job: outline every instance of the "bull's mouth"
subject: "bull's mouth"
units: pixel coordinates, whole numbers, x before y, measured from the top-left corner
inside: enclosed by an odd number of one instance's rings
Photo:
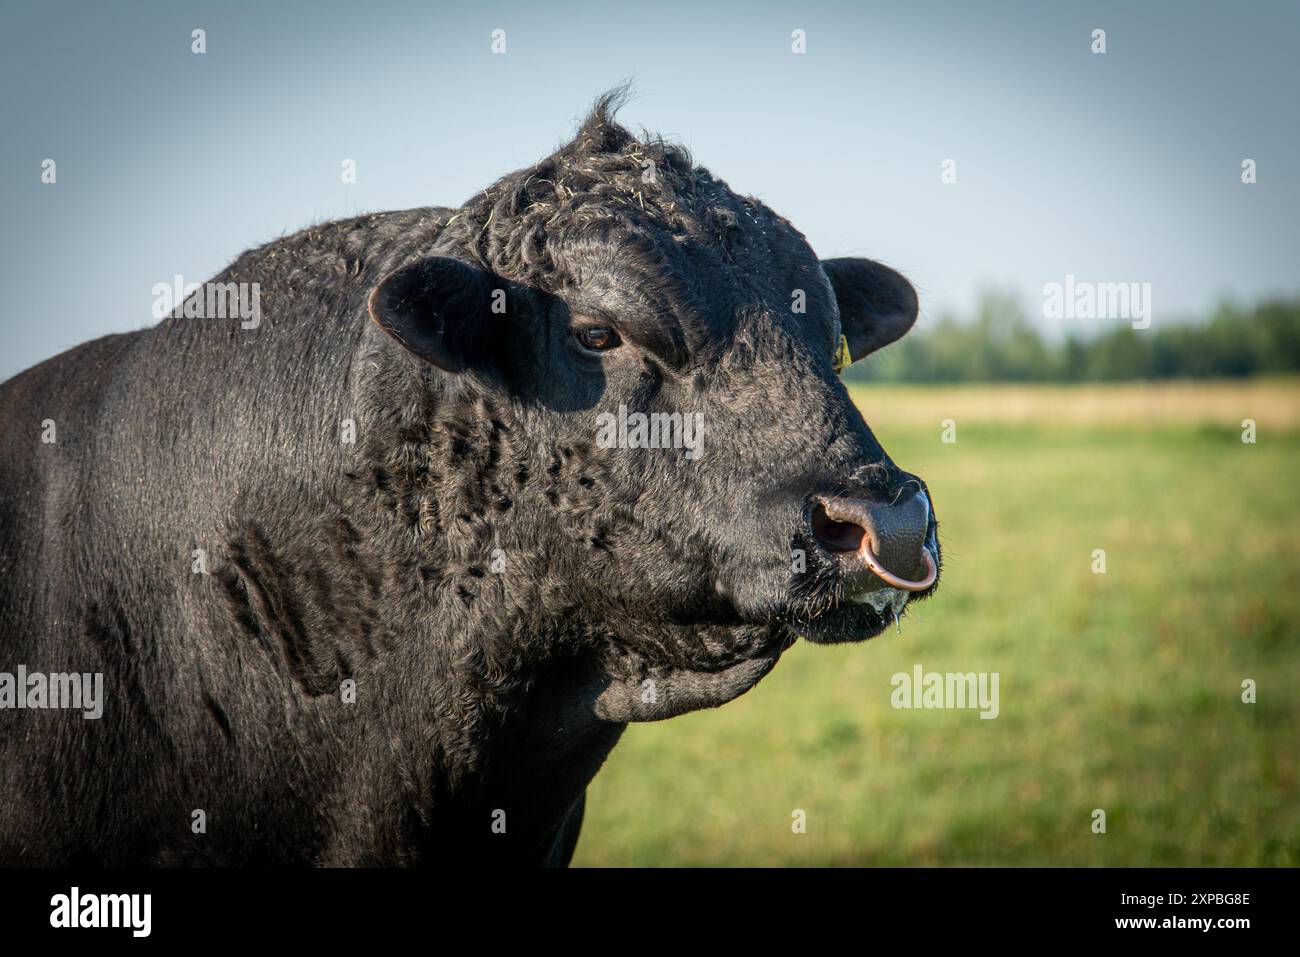
[[[907,597],[905,592],[901,601],[888,594],[864,601],[849,601],[833,606],[819,614],[803,616],[794,610],[787,627],[790,631],[814,644],[830,644],[862,642],[878,636],[891,626],[900,627],[906,612]]]
[[[891,627],[900,630],[912,603],[929,597],[936,590],[941,564],[936,525],[932,523],[925,538],[922,558],[923,572],[918,578],[903,578],[873,564],[869,541],[861,541],[858,553],[863,564],[876,574],[866,581],[854,581],[843,574],[841,562],[816,561],[802,581],[796,582],[792,590],[796,598],[780,611],[781,623],[792,632],[816,644],[860,642],[878,636]]]

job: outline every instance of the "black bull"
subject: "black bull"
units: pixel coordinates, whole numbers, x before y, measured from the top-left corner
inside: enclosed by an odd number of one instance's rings
[[[219,317],[183,309],[151,329],[92,340],[0,385],[0,673],[0,864],[443,864],[465,859],[566,864],[577,838],[586,787],[628,723],[722,704],[752,687],[799,635],[815,642],[860,640],[880,632],[898,603],[933,589],[933,576],[907,592],[891,591],[851,559],[873,534],[921,576],[939,562],[935,523],[921,480],[897,469],[877,443],[836,375],[837,348],[854,360],[900,337],[916,319],[916,296],[902,276],[870,260],[819,261],[795,228],[756,200],[738,196],[673,145],[635,140],[601,102],[572,142],[533,167],[505,177],[459,209],[425,208],[326,223],[244,253],[215,280],[260,314]],[[29,674],[102,676],[102,714],[96,718],[16,682],[19,667]],[[627,416],[661,414],[700,423],[694,444],[628,441]],[[893,596],[889,608],[858,600],[867,593]],[[620,421],[598,442],[599,421]]]

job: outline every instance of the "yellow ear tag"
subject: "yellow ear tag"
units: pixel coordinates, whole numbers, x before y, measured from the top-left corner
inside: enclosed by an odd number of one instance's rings
[[[852,363],[852,361],[846,336],[842,334],[839,338],[837,349],[833,357],[833,365],[835,373],[839,374]]]

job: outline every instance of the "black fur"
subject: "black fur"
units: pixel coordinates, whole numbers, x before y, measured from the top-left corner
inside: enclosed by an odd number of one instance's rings
[[[377,214],[315,226],[243,254],[213,281],[259,283],[262,324],[174,316],[145,331],[96,339],[0,385],[0,670],[103,672],[106,702],[99,722],[72,711],[0,711],[0,863],[412,865],[478,861],[566,864],[576,841],[585,789],[629,721],[654,720],[726,702],[755,685],[799,633],[823,642],[875,635],[885,622],[866,605],[845,605],[834,565],[809,537],[809,496],[847,491],[888,500],[910,479],[881,450],[831,367],[841,324],[857,356],[902,334],[915,316],[915,296],[900,275],[865,260],[837,261],[830,278],[797,230],[758,201],[736,195],[678,148],[618,127],[604,98],[570,143],[537,165],[503,178],[463,206]],[[704,454],[597,447],[596,415],[619,408],[704,413]],[[576,345],[571,327],[595,321],[615,327],[625,345],[596,356]],[[484,291],[503,290],[506,312],[484,312]],[[808,572],[791,573],[793,548],[807,550]],[[40,443],[42,421],[54,420],[58,442]],[[192,810],[206,812],[207,833],[192,833]],[[793,290],[804,290],[807,312],[791,311]],[[345,421],[355,422],[356,444],[340,441]],[[340,688],[354,680],[357,700],[345,704]]]

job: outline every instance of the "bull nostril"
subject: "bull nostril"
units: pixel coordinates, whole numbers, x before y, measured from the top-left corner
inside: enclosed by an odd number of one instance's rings
[[[823,505],[819,503],[815,506],[812,516],[812,528],[817,541],[832,554],[845,552],[854,553],[859,551],[868,533],[864,527],[852,522],[838,521],[830,518]]]
[[[930,519],[929,498],[922,493],[887,505],[872,500],[842,497],[824,498],[816,496],[810,516],[811,529],[817,542],[828,551],[846,574],[858,578],[865,574],[892,587],[908,591],[923,591],[937,579],[937,565],[926,543]]]

